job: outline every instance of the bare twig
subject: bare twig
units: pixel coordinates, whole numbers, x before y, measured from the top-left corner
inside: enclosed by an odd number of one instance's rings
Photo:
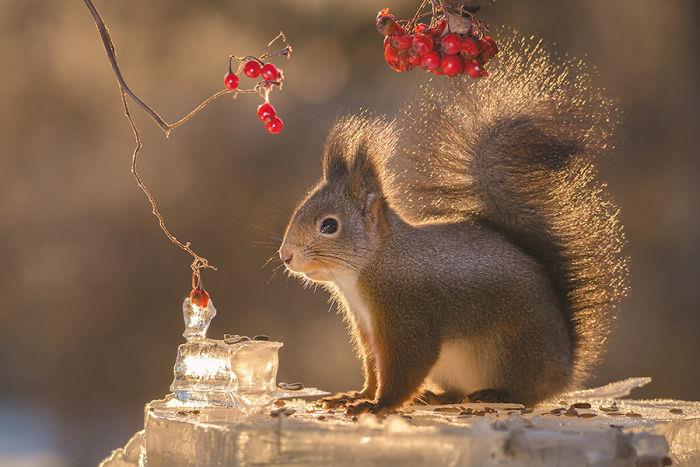
[[[259,94],[267,101],[268,95],[273,85],[281,86],[281,83],[258,83],[251,89],[221,90],[211,95],[182,118],[172,123],[166,122],[152,107],[147,104],[132,91],[126,82],[118,64],[115,48],[107,27],[92,0],[83,0],[93,19],[100,35],[107,56],[120,89],[121,97],[125,114],[133,134],[135,142],[131,160],[131,172],[137,184],[146,196],[160,228],[169,240],[192,257],[192,288],[198,287],[203,289],[201,270],[206,269],[217,270],[214,266],[210,265],[207,259],[197,254],[192,248],[190,242],[181,242],[169,230],[152,194],[140,176],[137,169],[140,151],[142,147],[139,131],[131,114],[127,97],[139,106],[163,131],[166,137],[170,136],[171,131],[188,121],[215,100],[224,95],[231,94],[235,97],[238,93],[251,94]],[[282,32],[268,44],[260,60],[274,56],[290,56],[292,49],[287,45],[284,49],[270,53],[270,47],[279,39],[286,40]],[[235,57],[242,65],[243,59]]]
[[[142,180],[137,170],[137,165],[139,152],[142,147],[139,131],[131,115],[125,91],[121,90],[121,97],[126,117],[133,133],[136,145],[132,153],[131,164],[131,172],[135,179],[139,187],[145,194],[151,206],[153,215],[157,218],[158,223],[161,229],[169,240],[183,250],[190,254],[193,258],[193,263],[191,264],[192,274],[192,288],[198,287],[203,288],[201,273],[201,269],[209,268],[215,270],[217,269],[208,263],[207,259],[198,255],[191,247],[190,241],[184,244],[175,237],[169,230],[166,225],[163,217],[159,212],[156,201],[150,191]]]

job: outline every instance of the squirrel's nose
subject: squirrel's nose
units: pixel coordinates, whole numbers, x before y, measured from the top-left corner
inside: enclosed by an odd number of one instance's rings
[[[293,258],[293,254],[291,249],[286,245],[284,245],[280,248],[279,253],[280,258],[285,264],[289,264]]]

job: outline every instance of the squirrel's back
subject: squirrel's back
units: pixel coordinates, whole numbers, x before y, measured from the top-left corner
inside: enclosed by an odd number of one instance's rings
[[[386,195],[401,216],[414,223],[448,222],[475,216],[502,233],[512,242],[543,265],[554,287],[567,321],[575,350],[574,382],[580,382],[599,359],[619,302],[626,292],[627,260],[622,254],[624,239],[617,208],[610,199],[605,185],[598,180],[594,160],[610,149],[615,107],[592,83],[582,64],[569,61],[556,65],[542,47],[527,40],[512,39],[502,45],[499,62],[490,77],[477,82],[455,79],[440,90],[434,81],[424,86],[419,98],[408,106],[399,121],[403,128],[400,147],[383,163]]]

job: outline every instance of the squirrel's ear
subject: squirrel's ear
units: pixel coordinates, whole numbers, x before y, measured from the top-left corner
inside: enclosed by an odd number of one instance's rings
[[[379,213],[379,207],[383,196],[379,176],[374,162],[368,153],[368,147],[363,143],[358,149],[349,172],[350,176],[348,181],[351,194],[362,204],[363,214],[376,219]]]
[[[348,164],[343,154],[344,152],[342,147],[337,140],[328,138],[324,151],[322,164],[324,177],[328,180],[337,181],[345,179],[348,173]]]
[[[379,218],[381,206],[381,195],[375,192],[371,192],[366,195],[364,210],[362,214],[373,222],[376,222]]]

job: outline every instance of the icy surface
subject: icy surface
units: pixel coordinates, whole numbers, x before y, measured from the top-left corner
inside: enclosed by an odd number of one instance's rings
[[[256,340],[243,336],[227,336],[222,340],[208,339],[206,335],[209,325],[217,313],[211,299],[205,308],[194,304],[186,298],[183,303],[183,317],[185,324],[184,336],[187,342],[179,346],[174,367],[174,379],[170,389],[181,402],[203,402],[214,405],[235,407],[251,410],[267,406],[279,395],[275,394],[278,365],[278,350],[283,343],[269,341],[266,337]]]
[[[563,396],[564,397],[583,399],[609,399],[626,397],[630,395],[633,390],[644,386],[648,384],[653,380],[649,377],[635,377],[611,383],[607,385],[596,388],[574,391]]]
[[[207,329],[216,312],[211,300],[207,307],[192,306],[187,299],[183,305],[186,343],[179,345],[170,396],[146,404],[144,430],[137,432],[124,447],[114,451],[102,464],[107,467],[163,466],[294,465],[351,465],[508,466],[625,467],[674,465],[695,466],[700,464],[700,403],[665,400],[646,401],[618,399],[649,382],[650,378],[633,378],[598,388],[568,393],[532,409],[516,404],[471,404],[407,407],[383,419],[370,415],[347,417],[342,410],[323,410],[319,404],[301,399],[317,397],[326,393],[298,384],[276,386],[280,342],[270,342],[265,335],[252,339],[237,335],[218,340],[206,338]]]
[[[339,411],[323,410],[314,403],[296,399],[277,403],[265,413],[249,416],[235,408],[204,406],[188,408],[176,399],[156,400],[147,405],[145,412],[145,429],[141,445],[141,464],[118,464],[106,462],[105,466],[124,465],[164,466],[169,465],[372,465],[529,466],[660,466],[673,459],[674,465],[696,466],[700,457],[700,403],[671,400],[627,400],[577,397],[574,393],[563,396],[561,400],[529,409],[516,404],[466,404],[446,406],[414,406],[383,419],[368,414],[354,421]],[[605,387],[595,394],[606,394]]]
[[[183,318],[185,322],[185,330],[182,335],[188,340],[195,338],[204,338],[212,319],[216,316],[216,310],[210,298],[206,307],[201,307],[191,303],[189,297],[183,301]]]
[[[271,403],[274,399],[273,392],[276,388],[276,377],[278,369],[278,350],[283,343],[264,341],[250,341],[232,345],[231,365],[237,383],[236,393],[242,406],[263,407]]]
[[[235,376],[231,369],[231,351],[230,346],[221,341],[203,338],[197,338],[179,346],[174,371],[174,379],[170,389],[182,401],[196,400],[222,405],[235,405],[234,392],[236,388]]]

